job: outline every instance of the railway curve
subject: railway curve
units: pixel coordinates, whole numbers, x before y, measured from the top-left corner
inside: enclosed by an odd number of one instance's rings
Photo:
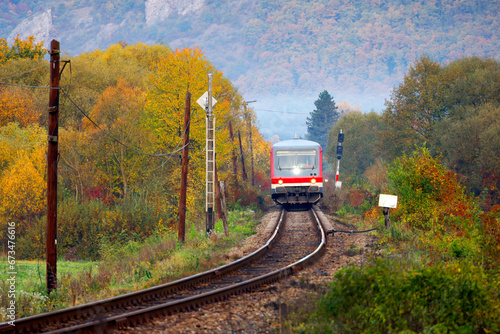
[[[275,223],[275,228],[266,244],[252,253],[231,263],[212,270],[151,288],[66,309],[19,319],[15,327],[5,324],[0,324],[0,333],[34,333],[105,332],[117,328],[123,328],[143,323],[151,319],[194,309],[206,304],[223,300],[233,295],[252,291],[264,285],[276,282],[291,275],[317,260],[323,253],[326,247],[326,234],[325,229],[314,208],[306,212],[287,212],[282,210]]]

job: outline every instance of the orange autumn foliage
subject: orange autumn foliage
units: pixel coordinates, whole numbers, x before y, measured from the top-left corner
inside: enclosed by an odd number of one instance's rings
[[[19,152],[17,159],[8,170],[0,176],[0,215],[5,218],[11,220],[19,220],[42,214],[45,210],[45,191],[46,187],[44,179],[44,150],[40,149],[30,154],[24,151]]]
[[[45,160],[44,130],[35,125],[24,128],[20,128],[17,124],[12,123],[7,126],[0,128],[0,214],[3,218],[2,224],[6,224],[7,220],[22,220],[42,214],[45,209],[45,191],[46,187],[45,180],[46,167]]]
[[[25,91],[10,87],[2,87],[0,90],[0,126],[3,126],[11,122],[16,122],[22,126],[27,126],[28,124],[37,123],[39,116],[34,108],[33,103],[29,94]]]

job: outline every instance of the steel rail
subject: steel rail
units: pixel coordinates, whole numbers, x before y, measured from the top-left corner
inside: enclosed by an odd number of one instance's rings
[[[311,208],[310,212],[317,225],[321,238],[319,245],[312,253],[293,263],[285,267],[252,279],[219,289],[190,297],[184,299],[155,306],[112,317],[98,321],[62,331],[53,331],[46,334],[54,334],[65,333],[69,330],[72,332],[105,332],[117,328],[122,328],[139,325],[145,323],[154,318],[168,316],[180,312],[194,310],[206,304],[222,301],[234,295],[252,291],[264,285],[271,284],[292,275],[313,263],[322,256],[326,249],[326,234],[322,223],[316,214],[315,209]]]
[[[251,291],[263,285],[272,283],[289,276],[315,261],[322,255],[326,247],[326,233],[314,209],[310,209],[311,214],[316,222],[321,238],[319,246],[309,255],[283,268],[249,280],[226,287],[179,300],[158,305],[73,326],[52,331],[45,333],[90,332],[98,332],[140,324],[159,316],[164,316],[197,308],[205,304],[216,302],[228,298],[233,295]],[[236,270],[262,257],[273,245],[279,238],[284,218],[284,210],[282,210],[272,235],[263,247],[244,257],[231,263],[206,272],[181,279],[176,281],[151,288],[71,308],[19,319],[16,323],[15,329],[11,326],[5,333],[16,333],[37,332],[38,328],[44,327],[51,323],[69,321],[93,314],[97,314],[124,306],[136,304],[138,300],[142,302],[165,296],[170,293],[221,277],[228,273]],[[0,334],[6,327],[4,322],[0,327]]]
[[[14,321],[15,327],[6,322],[0,324],[0,333],[34,333],[47,326],[52,323],[56,323],[66,322],[96,315],[101,313],[110,312],[116,309],[164,297],[177,291],[191,288],[195,285],[205,283],[218,278],[236,270],[260,258],[270,249],[277,240],[282,229],[285,211],[283,209],[275,222],[275,226],[272,234],[264,246],[248,255],[230,263],[205,272],[187,277],[171,282],[149,288],[72,307],[31,316],[18,319]]]

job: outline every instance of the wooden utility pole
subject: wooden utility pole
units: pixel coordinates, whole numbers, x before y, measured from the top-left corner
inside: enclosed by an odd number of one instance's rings
[[[381,210],[383,210],[385,226],[386,229],[390,229],[390,208],[386,207],[385,207]]]
[[[218,215],[218,219],[222,219],[225,233],[226,236],[228,236],[227,215],[225,197],[225,192],[224,181],[219,181],[218,179],[217,166],[215,166],[215,176],[216,198],[216,202]]]
[[[48,134],[47,167],[47,225],[46,238],[47,260],[46,266],[47,286],[48,293],[57,288],[57,193],[57,174],[58,152],[58,129],[59,107],[60,60],[60,45],[58,41],[52,39],[50,51],[50,84],[49,101]]]
[[[244,181],[248,180],[247,179],[247,176],[245,168],[244,156],[243,151],[242,145],[241,136],[240,130],[238,130],[238,134],[239,142],[240,152],[242,168],[242,176]]]
[[[252,186],[255,186],[254,165],[253,147],[252,140],[252,132],[251,117],[250,113],[248,113],[247,109],[247,105],[250,103],[256,102],[256,100],[252,100],[254,101],[245,101],[243,102],[244,106],[244,112],[247,119],[247,123],[249,135],[249,146],[251,158],[251,178]]]
[[[218,215],[218,219],[222,219],[222,213],[220,197],[220,190],[218,177],[218,173],[217,164],[215,167],[215,192],[216,204]]]
[[[228,224],[226,207],[225,186],[225,182],[220,180],[219,185],[219,191],[221,211],[220,212],[220,216],[223,222],[223,224],[225,236],[229,236],[228,228]]]
[[[188,168],[189,156],[189,136],[190,116],[191,100],[191,96],[190,92],[186,92],[185,106],[184,121],[184,138],[183,142],[184,144],[182,158],[181,185],[180,193],[179,212],[178,240],[180,242],[185,242],[185,227],[187,187]]]
[[[233,149],[232,150],[232,158],[231,156],[232,162],[232,168],[234,180],[234,186],[237,187],[238,185],[238,179],[237,174],[238,176],[237,163],[237,159],[235,150],[234,145],[234,137],[233,133],[232,124],[230,120],[229,125],[230,138]]]

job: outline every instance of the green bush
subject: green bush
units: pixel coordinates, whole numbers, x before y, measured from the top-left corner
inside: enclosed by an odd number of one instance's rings
[[[61,203],[58,215],[58,234],[60,255],[71,255],[72,259],[82,259],[99,260],[108,243],[112,245],[118,244],[123,245],[130,241],[141,241],[155,233],[168,230],[171,226],[172,216],[155,214],[141,197],[131,195],[128,200],[109,206],[97,199],[81,201],[79,202],[73,199],[67,199]]]
[[[444,230],[451,229],[467,232],[474,226],[475,218],[478,213],[477,207],[470,198],[468,198],[463,188],[458,181],[457,175],[447,170],[438,158],[432,157],[427,147],[420,147],[410,156],[404,156],[393,161],[389,169],[388,177],[391,182],[394,191],[398,196],[398,205],[392,216],[393,220],[399,220],[412,227],[425,230],[440,228]]]
[[[312,316],[313,322],[307,325],[309,331],[314,332],[393,333],[397,332],[456,333],[500,332],[500,290],[498,283],[500,276],[499,272],[485,272],[479,267],[458,264],[429,266],[418,269],[404,268],[389,260],[378,260],[375,264],[359,268],[353,267],[347,268],[337,274],[327,293],[320,299],[316,313]]]
[[[33,217],[26,221],[20,222],[19,226],[16,231],[17,244],[16,253],[18,259],[43,259],[46,255],[46,216],[42,217]]]

